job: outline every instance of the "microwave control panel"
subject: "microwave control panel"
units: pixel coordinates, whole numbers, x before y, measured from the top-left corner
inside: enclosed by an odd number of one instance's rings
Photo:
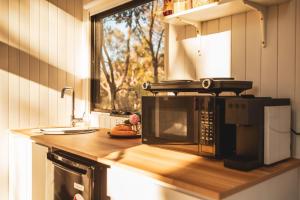
[[[200,109],[201,107],[200,114],[200,145],[204,145],[213,146],[215,142],[214,125],[214,100],[211,98],[204,98],[201,102]]]

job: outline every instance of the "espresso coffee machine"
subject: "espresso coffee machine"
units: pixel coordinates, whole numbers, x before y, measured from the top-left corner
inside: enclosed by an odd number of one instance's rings
[[[241,97],[237,98],[231,98],[226,101],[225,114],[225,123],[230,124],[236,124],[236,149],[234,155],[224,160],[224,165],[227,167],[245,171],[254,169],[265,164],[267,165],[289,158],[291,153],[290,150],[291,137],[290,133],[291,113],[291,108],[289,99],[279,99],[252,97]]]

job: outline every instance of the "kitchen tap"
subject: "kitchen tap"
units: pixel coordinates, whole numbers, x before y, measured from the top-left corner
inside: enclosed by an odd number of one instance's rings
[[[76,118],[75,115],[75,92],[73,88],[71,87],[64,87],[61,91],[61,98],[64,98],[65,92],[68,91],[72,91],[72,107],[71,122],[72,127],[75,127],[76,123],[79,122],[83,121],[83,117],[81,118]]]

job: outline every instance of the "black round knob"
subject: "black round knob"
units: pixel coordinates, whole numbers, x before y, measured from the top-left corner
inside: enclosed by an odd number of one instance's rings
[[[202,87],[205,89],[209,89],[212,85],[212,80],[210,79],[204,79],[202,82]]]
[[[146,82],[142,84],[142,89],[144,89],[145,90],[150,89],[150,82]]]

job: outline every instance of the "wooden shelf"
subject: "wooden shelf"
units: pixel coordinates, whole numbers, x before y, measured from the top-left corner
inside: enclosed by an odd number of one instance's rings
[[[236,14],[246,12],[250,10],[257,10],[261,15],[262,39],[262,43],[265,47],[266,35],[266,27],[267,11],[267,7],[273,5],[283,3],[290,0],[221,0],[218,2],[212,3],[177,13],[165,17],[164,20],[166,23],[174,25],[192,25],[196,27],[199,33],[201,32],[201,22],[215,19]]]
[[[168,23],[175,25],[185,25],[187,24],[183,21],[189,21],[193,23],[197,23],[202,21],[206,21],[230,15],[248,11],[250,8],[243,3],[244,2],[237,0],[239,1],[234,1],[222,4],[221,4],[217,2],[198,7],[184,11],[165,17],[165,21]]]

